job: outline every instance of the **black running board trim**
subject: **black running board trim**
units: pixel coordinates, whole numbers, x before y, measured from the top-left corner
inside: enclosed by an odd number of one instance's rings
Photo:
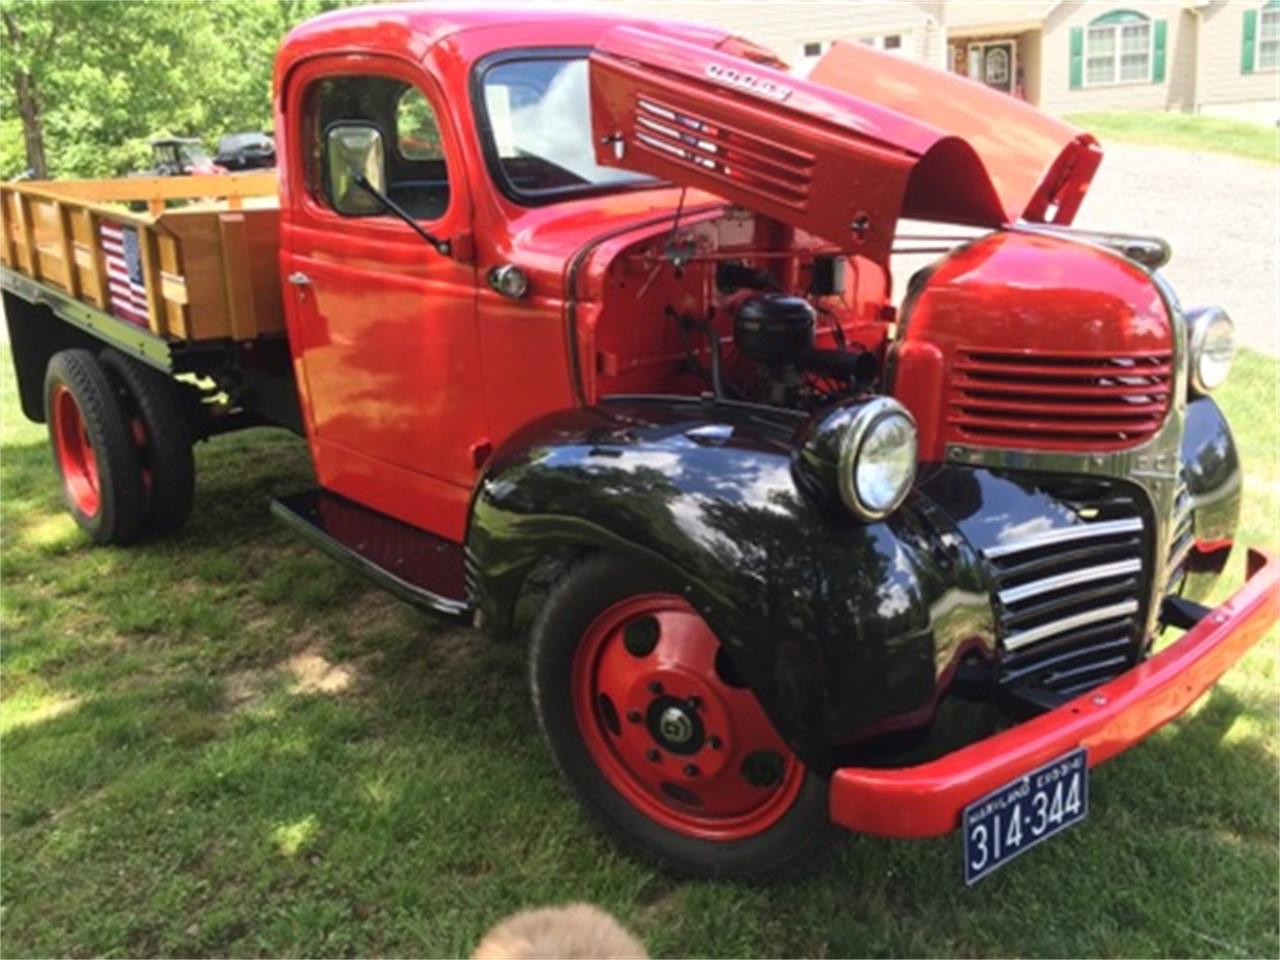
[[[319,497],[331,498],[354,510],[360,511],[380,520],[396,524],[400,522],[323,491],[311,491],[271,501],[271,513],[288,527],[335,559],[343,563],[400,599],[416,607],[450,618],[470,622],[474,607],[466,598],[446,596],[411,582],[332,535],[315,517],[311,507]],[[439,539],[424,531],[416,531],[426,542]]]

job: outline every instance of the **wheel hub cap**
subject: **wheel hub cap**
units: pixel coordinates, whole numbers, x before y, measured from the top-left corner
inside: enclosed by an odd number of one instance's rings
[[[732,840],[756,835],[771,826],[790,808],[803,781],[804,768],[777,734],[751,691],[717,671],[718,640],[702,618],[678,595],[655,594],[630,598],[607,609],[586,630],[573,663],[574,712],[586,746],[602,775],[635,807],[665,827],[702,839]],[[761,776],[761,757],[768,757],[769,776]]]
[[[684,755],[695,753],[702,747],[704,739],[703,725],[695,713],[685,704],[668,697],[653,699],[648,709],[650,732],[658,746],[671,752]]]

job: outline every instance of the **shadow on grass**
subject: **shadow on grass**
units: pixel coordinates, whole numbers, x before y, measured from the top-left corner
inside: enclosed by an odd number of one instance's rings
[[[521,905],[583,898],[602,903],[639,928],[656,954],[1276,954],[1275,718],[1270,696],[1218,688],[1196,713],[1094,773],[1090,820],[970,891],[963,890],[958,837],[916,842],[853,838],[805,878],[772,887],[679,881],[621,856],[584,822],[542,748],[527,700],[523,650],[438,624],[386,597],[269,521],[268,500],[313,483],[304,447],[286,435],[258,432],[202,446],[196,517],[179,538],[126,551],[90,549],[62,511],[43,443],[6,444],[3,449],[4,602],[3,831],[3,954],[465,954],[488,924]],[[341,667],[342,684],[323,682]]]

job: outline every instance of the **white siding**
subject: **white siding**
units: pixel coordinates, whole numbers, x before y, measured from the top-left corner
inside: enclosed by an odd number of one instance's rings
[[[944,32],[931,3],[891,2],[828,2],[821,0],[806,2],[727,3],[710,0],[689,0],[677,3],[660,0],[616,0],[608,9],[686,20],[718,26],[768,47],[794,66],[801,65],[805,43],[823,43],[824,50],[834,40],[856,41],[860,39],[898,35],[902,37],[902,54],[938,67],[945,67],[946,44]]]
[[[1121,109],[1193,109],[1196,67],[1196,16],[1180,4],[1127,0],[1081,2],[1077,0],[1057,6],[1046,20],[1041,39],[1041,108],[1053,113]],[[1118,9],[1137,11],[1153,21],[1165,20],[1167,24],[1165,79],[1163,83],[1143,82],[1102,85],[1074,90],[1070,88],[1070,40],[1072,27],[1086,28],[1093,19]]]
[[[1275,69],[1262,70],[1255,67],[1255,72],[1246,75],[1242,70],[1243,24],[1245,10],[1256,10],[1260,25],[1262,2],[1250,3],[1243,0],[1215,0],[1201,11],[1200,83],[1196,98],[1198,107],[1205,112],[1242,116],[1256,115],[1260,119],[1277,120],[1277,99],[1280,95],[1280,76]]]

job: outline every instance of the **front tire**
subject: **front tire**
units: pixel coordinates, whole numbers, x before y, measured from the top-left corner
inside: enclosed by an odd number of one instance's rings
[[[63,484],[64,498],[76,523],[98,544],[124,544],[134,542],[142,533],[144,504],[141,465],[124,414],[106,374],[91,353],[77,349],[58,352],[47,366],[44,391],[46,420],[56,467]]]
[[[713,632],[685,599],[642,566],[614,557],[599,554],[579,563],[553,588],[532,630],[531,679],[535,710],[555,760],[571,789],[611,836],[630,849],[685,874],[722,877],[751,877],[780,873],[813,860],[833,834],[827,817],[827,784],[805,768],[773,728],[752,692],[737,679]]]

